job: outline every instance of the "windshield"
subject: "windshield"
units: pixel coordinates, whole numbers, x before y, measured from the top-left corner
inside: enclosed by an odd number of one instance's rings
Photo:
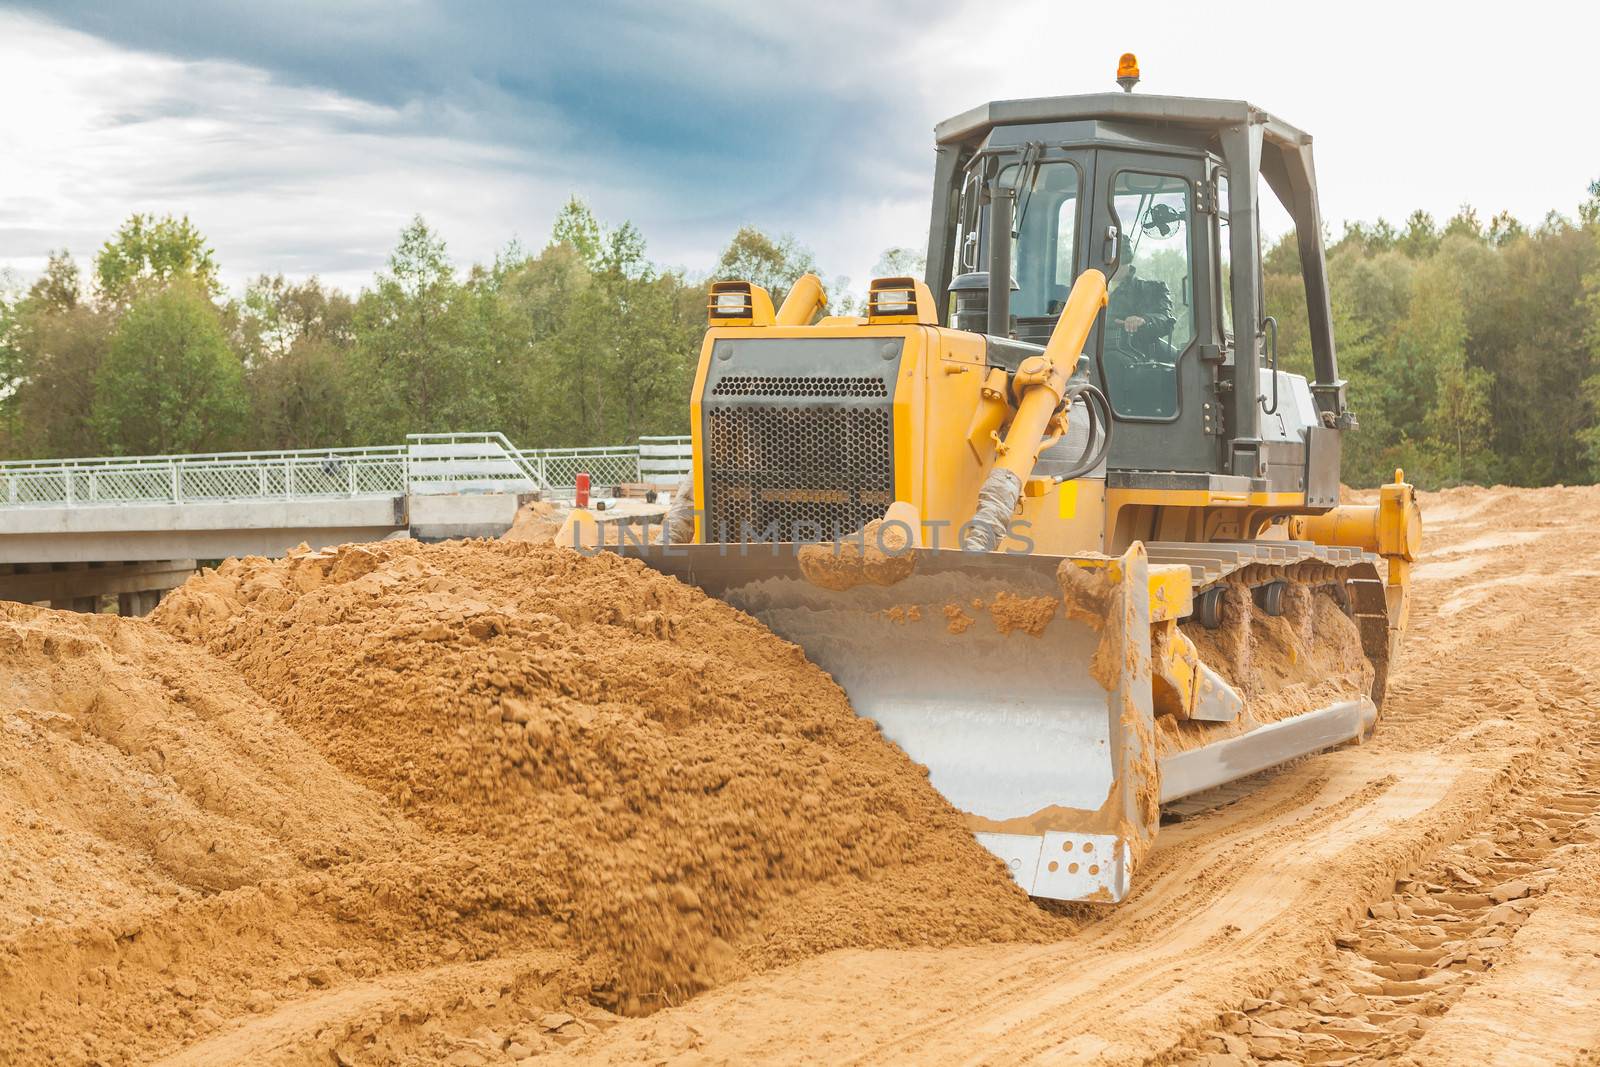
[[[1012,243],[1012,280],[1019,289],[1011,294],[1011,313],[1021,319],[1059,315],[1076,276],[1076,242],[1080,181],[1078,167],[1070,161],[1057,160],[1026,167],[1014,162],[1007,164],[1001,172],[1001,182],[1016,189],[1014,229],[1017,233]],[[988,238],[984,236],[976,249],[978,269],[988,270]],[[985,205],[980,229],[987,234],[989,208]]]

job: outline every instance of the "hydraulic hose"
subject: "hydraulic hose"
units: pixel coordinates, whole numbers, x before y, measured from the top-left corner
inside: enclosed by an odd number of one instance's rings
[[[1083,451],[1070,469],[1058,476],[1064,481],[1080,478],[1094,471],[1105,459],[1110,444],[1112,419],[1108,400],[1103,392],[1085,379],[1074,392],[1069,384],[1069,398],[1066,403],[1069,413],[1076,400],[1083,399],[1088,426],[1088,436]]]

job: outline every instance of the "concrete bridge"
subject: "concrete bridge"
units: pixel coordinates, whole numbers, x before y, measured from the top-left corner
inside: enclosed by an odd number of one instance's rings
[[[536,497],[571,499],[578,473],[588,473],[596,495],[608,495],[611,487],[644,482],[673,483],[689,464],[688,438],[644,438],[637,445],[520,451],[499,433],[411,435],[403,446],[0,463],[0,598],[88,610],[103,597],[116,596],[123,614],[143,614],[164,590],[177,586],[201,561],[246,555],[275,556],[304,541],[314,547],[400,536],[428,540],[498,536],[510,527],[519,504]]]

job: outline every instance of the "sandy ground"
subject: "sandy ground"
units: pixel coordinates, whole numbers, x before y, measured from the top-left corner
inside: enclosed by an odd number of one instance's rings
[[[566,569],[547,548],[489,552],[467,572],[432,548],[244,567],[197,583],[151,623],[8,608],[0,628],[0,1061],[26,1063],[748,1063],[1596,1063],[1600,1046],[1600,671],[1591,658],[1600,624],[1599,488],[1463,490],[1424,496],[1425,546],[1410,634],[1376,739],[1265,774],[1220,806],[1166,826],[1123,906],[1026,912],[991,865],[951,871],[971,851],[907,762],[871,754],[831,693],[741,617],[658,579]],[[790,847],[718,874],[716,826],[759,851],[770,823]],[[661,875],[658,852],[693,874],[694,900],[658,904],[645,892]],[[615,844],[583,841],[606,798],[620,796],[633,821]],[[642,980],[677,982],[665,1009],[633,1018]],[[653,953],[654,939],[688,929],[698,950],[678,964]],[[715,751],[716,782],[684,781],[690,751]],[[607,683],[573,665],[579,649],[608,648]],[[723,774],[751,760],[742,802],[724,803]],[[619,751],[588,729],[597,717],[629,743]],[[531,632],[548,655],[514,658]],[[629,862],[605,872],[593,865],[618,848]],[[886,821],[864,838],[856,808]],[[709,714],[713,741],[683,731]],[[833,841],[843,837],[870,851],[871,865]],[[784,687],[803,685],[823,698],[796,702]],[[730,632],[740,639],[733,655],[712,653]],[[446,604],[450,634],[428,628]],[[666,656],[666,685],[645,665]]]
[[[713,991],[680,1008],[623,1024],[564,1050],[575,1063],[674,1063],[1180,1063],[1592,1063],[1600,1050],[1600,670],[1592,659],[1600,631],[1600,566],[1591,529],[1600,519],[1600,488],[1462,490],[1424,496],[1426,558],[1418,570],[1413,626],[1377,737],[1367,745],[1313,757],[1264,778],[1260,790],[1210,813],[1165,828],[1131,898],[1115,911],[1080,912],[1081,930],[1055,944],[923,951],[839,952]]]

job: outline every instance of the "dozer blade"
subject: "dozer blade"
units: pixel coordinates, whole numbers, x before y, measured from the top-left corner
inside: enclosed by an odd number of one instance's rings
[[[743,609],[798,646],[841,685],[858,714],[869,717],[914,760],[927,767],[931,783],[965,814],[978,839],[1005,862],[1020,885],[1034,896],[1072,900],[1118,901],[1126,894],[1133,869],[1149,845],[1159,819],[1159,787],[1151,707],[1149,606],[1144,549],[1137,545],[1120,558],[978,554],[945,549],[912,549],[885,575],[842,589],[815,584],[817,555],[830,547],[784,545],[627,546],[618,550]],[[1064,565],[1082,570],[1065,599],[1057,571]]]

